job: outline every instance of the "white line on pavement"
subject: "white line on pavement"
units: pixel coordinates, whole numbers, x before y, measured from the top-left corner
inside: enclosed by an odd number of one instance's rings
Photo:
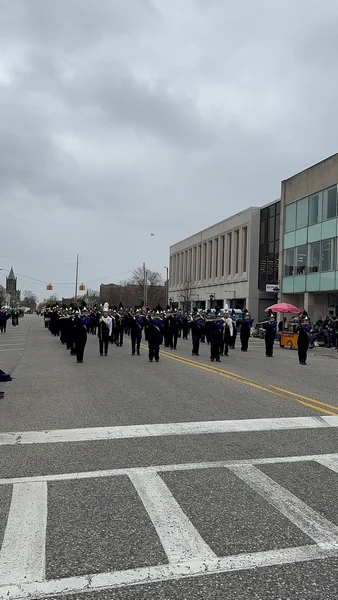
[[[270,504],[273,506],[313,540],[317,544],[321,545],[325,548],[336,548],[338,551],[338,527],[319,514],[290,492],[254,466],[252,465],[245,465],[241,466],[230,466],[229,468],[234,474],[248,485]]]
[[[8,352],[8,353],[12,352],[21,351],[26,349],[25,347],[21,347],[19,348],[2,349],[1,348],[0,352]]]
[[[328,468],[337,473],[338,473],[338,454],[334,454],[332,455],[324,455],[319,457],[315,459],[316,462],[322,465],[327,468]]]
[[[113,439],[135,438],[168,436],[231,433],[255,431],[289,430],[294,429],[314,429],[326,427],[338,427],[338,416],[323,416],[317,417],[272,418],[195,422],[134,425],[130,426],[101,427],[91,428],[42,431],[10,432],[0,433],[0,445],[47,443],[89,441]]]
[[[164,581],[181,580],[206,575],[239,571],[248,569],[261,568],[278,565],[298,563],[307,561],[324,559],[338,556],[338,552],[334,550],[323,550],[317,546],[313,545],[259,552],[200,561],[192,560],[176,564],[160,565],[120,571],[58,579],[36,583],[26,583],[19,586],[8,586],[0,587],[0,600],[16,600],[26,598],[32,599],[39,598],[85,592],[98,592],[115,588],[125,587],[129,585],[146,584]]]
[[[169,561],[173,563],[190,560],[212,560],[216,559],[216,555],[202,538],[189,519],[184,513],[166,485],[159,475],[155,472],[139,472],[136,470],[133,472],[129,472],[129,476],[153,524],[160,539]]]
[[[256,465],[293,463],[314,461],[321,462],[333,460],[337,460],[338,454],[329,454],[327,455],[305,455],[285,457],[271,457],[265,458],[207,462],[193,463],[169,464],[145,467],[141,467],[123,468],[107,470],[67,473],[44,475],[34,475],[29,477],[15,478],[6,478],[0,479],[0,485],[4,485],[20,483],[24,483],[32,481],[39,482],[45,482],[71,480],[112,477],[132,474],[136,472],[145,474],[154,472],[158,473],[163,472],[182,471],[239,466],[251,464]]]
[[[47,482],[32,482],[31,483],[19,484],[14,485],[10,509],[0,556],[0,585],[19,583],[30,581],[43,581],[45,577],[45,547],[47,516]]]

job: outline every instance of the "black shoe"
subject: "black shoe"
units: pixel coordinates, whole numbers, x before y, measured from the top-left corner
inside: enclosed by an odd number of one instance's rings
[[[132,352],[133,357],[135,354],[135,352]]]
[[[229,357],[229,354],[225,354],[226,357]]]
[[[109,354],[105,353],[105,357],[106,356]]]
[[[83,363],[83,360],[77,360],[77,363]]]
[[[101,358],[103,355],[103,353],[100,353]]]
[[[137,355],[140,356],[140,352],[137,352]]]
[[[210,358],[210,361],[213,362],[214,362],[215,359],[214,358]]]
[[[216,362],[221,362],[221,361],[220,357],[217,357],[216,360]]]
[[[194,354],[197,356],[200,356],[199,353]]]
[[[155,359],[156,362],[158,363],[159,362],[159,358]]]
[[[153,359],[149,359],[149,362],[153,362]]]

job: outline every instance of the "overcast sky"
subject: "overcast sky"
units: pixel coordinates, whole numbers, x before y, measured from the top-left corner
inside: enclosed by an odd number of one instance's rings
[[[0,283],[4,284],[6,271],[13,265],[21,289],[32,289],[41,299],[46,296],[45,285],[28,278],[50,281],[59,297],[73,295],[76,253],[80,253],[80,281],[97,290],[100,284],[129,278],[131,270],[146,261],[148,266],[165,274],[169,245],[249,206],[260,206],[279,197],[281,180],[338,151],[337,96],[338,0],[284,0],[280,3],[269,0],[31,0],[0,0],[0,268]]]

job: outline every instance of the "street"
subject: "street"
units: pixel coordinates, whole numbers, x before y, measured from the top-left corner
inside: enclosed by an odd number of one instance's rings
[[[240,352],[240,345],[219,363],[210,363],[208,344],[201,344],[200,357],[191,356],[191,342],[179,339],[177,352],[162,348],[160,363],[148,363],[146,344],[142,343],[141,356],[133,356],[127,335],[121,348],[110,345],[108,357],[99,357],[97,338],[89,334],[83,364],[78,364],[58,339],[45,330],[41,316],[25,316],[17,327],[8,326],[7,333],[0,335],[0,368],[13,374],[14,381],[0,386],[5,395],[0,402],[0,599],[37,598],[139,600],[220,600],[260,600],[315,599],[336,600],[338,591],[338,395],[337,352],[327,355],[309,351],[308,366],[299,366],[297,352],[284,350],[275,345],[273,358],[265,358],[264,343],[251,338],[247,355]]]

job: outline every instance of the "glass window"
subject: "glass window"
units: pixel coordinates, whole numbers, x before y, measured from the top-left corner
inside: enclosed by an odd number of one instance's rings
[[[284,259],[284,275],[286,276],[290,276],[294,275],[294,267],[295,259],[294,261],[295,255],[295,250],[294,248],[290,248],[290,249],[285,250]]]
[[[334,186],[323,191],[323,220],[328,220],[337,216],[337,186]]]
[[[271,217],[268,222],[268,241],[270,242],[274,241],[275,237],[275,217]]]
[[[297,205],[296,229],[299,229],[307,226],[308,222],[308,198],[304,198],[304,199],[297,201],[296,205]]]
[[[275,204],[272,204],[272,205],[268,207],[268,211],[269,217],[271,217],[275,215]]]
[[[287,205],[285,209],[285,233],[290,232],[295,230],[296,226],[296,204],[294,201],[294,203]]]
[[[239,270],[239,230],[237,230],[233,233],[235,233],[235,274],[238,274]]]
[[[280,214],[276,215],[275,233],[275,239],[278,240],[279,240],[280,234]]]
[[[321,192],[318,193],[313,195],[309,197],[309,225],[313,225],[318,223],[321,222],[322,218],[322,201],[321,203],[322,197]]]
[[[228,233],[227,236],[227,250],[228,254],[227,267],[227,276],[231,275],[232,267],[232,233]]]
[[[265,221],[261,221],[260,226],[260,244],[262,244],[266,241],[267,233],[267,221],[263,220]]]
[[[320,258],[320,241],[317,241],[310,244],[309,245],[309,251],[308,272],[311,273],[315,273],[319,272]]]
[[[307,265],[307,245],[301,245],[303,246],[298,246],[296,249],[296,274],[298,275],[302,275],[306,273]]]
[[[280,213],[280,204],[282,203],[278,202],[276,204],[276,215],[279,215]]]
[[[321,272],[328,271],[334,271],[334,248],[335,238],[330,239],[322,241],[321,252]]]
[[[265,208],[261,210],[261,219],[264,220],[268,218],[268,208]]]

